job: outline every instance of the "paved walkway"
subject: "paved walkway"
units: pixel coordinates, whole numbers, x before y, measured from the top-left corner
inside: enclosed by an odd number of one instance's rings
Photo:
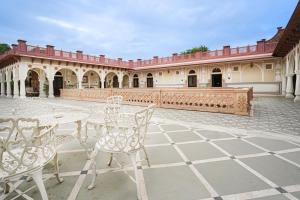
[[[290,100],[278,97],[260,97],[254,99],[254,116],[250,117],[167,109],[157,109],[150,126],[150,132],[146,141],[146,146],[151,164],[149,168],[144,161],[141,169],[143,173],[145,189],[147,192],[143,199],[158,200],[200,200],[245,199],[268,200],[300,199],[300,139],[300,104],[295,104]],[[50,199],[103,199],[107,200],[120,199],[136,199],[136,192],[132,169],[127,158],[122,156],[116,156],[111,169],[106,166],[108,155],[102,153],[98,158],[98,173],[95,190],[90,191],[86,189],[91,179],[89,168],[91,162],[87,158],[85,153],[75,139],[65,144],[60,150],[61,172],[65,181],[59,185],[53,175],[51,166],[47,166],[44,171],[47,190]],[[41,100],[37,99],[15,100],[1,98],[0,103],[1,114],[10,112],[13,107],[22,115],[33,116],[51,112],[53,107],[67,110],[76,107],[85,108],[102,109],[104,104],[78,101],[71,101],[58,99],[52,100]],[[32,182],[24,182],[18,189],[6,199],[40,199],[40,194]],[[68,133],[74,129],[74,125],[68,124],[59,128],[58,133]],[[124,110],[132,112],[141,108],[136,106],[124,106]],[[89,141],[91,148],[94,142],[94,132],[90,129],[91,137]],[[23,197],[19,196],[24,193]]]

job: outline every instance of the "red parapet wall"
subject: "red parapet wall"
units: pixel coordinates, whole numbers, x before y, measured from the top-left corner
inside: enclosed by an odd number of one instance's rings
[[[92,101],[105,102],[107,97],[112,96],[119,95],[123,96],[123,100],[124,104],[139,105],[144,106],[153,103],[158,107],[165,108],[179,109],[200,111],[222,113],[226,113],[240,115],[249,115],[251,108],[251,101],[253,97],[253,88],[228,88],[214,89],[210,88],[208,89],[61,89],[61,97],[67,99]]]
[[[49,59],[53,59],[71,62],[76,62],[113,67],[129,69],[137,69],[145,67],[157,66],[161,65],[181,63],[204,60],[223,58],[264,54],[271,53],[273,52],[278,42],[267,42],[264,40],[258,41],[256,45],[246,46],[242,47],[230,48],[230,46],[224,46],[222,50],[218,50],[203,52],[198,52],[190,54],[180,54],[174,53],[172,56],[159,58],[158,56],[154,56],[153,59],[148,60],[144,60],[138,59],[135,61],[131,60],[127,61],[123,61],[121,58],[115,59],[106,58],[105,55],[95,56],[87,55],[82,52],[83,51],[69,52],[54,49],[54,46],[48,45],[45,47],[27,45],[25,40],[18,40],[18,45],[12,45],[13,48],[9,51],[1,55],[0,56],[0,60],[9,55],[13,55],[33,57]]]

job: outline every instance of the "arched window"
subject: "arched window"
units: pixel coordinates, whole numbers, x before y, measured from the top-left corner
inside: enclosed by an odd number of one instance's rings
[[[151,73],[148,73],[147,76],[147,88],[153,88],[153,77]]]
[[[215,68],[211,71],[214,73],[221,73],[221,70],[219,68]]]
[[[188,79],[188,87],[197,87],[197,76],[195,71],[194,70],[190,70],[189,72]]]
[[[189,73],[190,74],[194,74],[197,73],[193,70],[190,70]]]
[[[136,73],[133,77],[133,86],[134,88],[138,88],[139,86],[139,79],[137,74]]]
[[[212,71],[211,77],[212,85],[210,86],[215,87],[222,87],[222,76],[221,69],[219,68],[214,68]]]

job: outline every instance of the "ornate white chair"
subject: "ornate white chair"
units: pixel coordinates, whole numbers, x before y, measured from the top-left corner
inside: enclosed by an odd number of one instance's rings
[[[121,113],[117,120],[111,122],[107,121],[104,126],[103,130],[99,139],[95,145],[94,150],[91,155],[92,164],[91,167],[93,172],[93,176],[92,181],[88,189],[92,189],[95,187],[96,171],[96,163],[95,159],[97,155],[100,151],[109,153],[114,154],[119,153],[123,153],[129,155],[134,169],[136,179],[137,191],[137,195],[139,200],[141,196],[140,189],[140,181],[139,176],[137,170],[137,155],[138,151],[144,149],[144,140],[148,130],[148,126],[154,110],[154,103],[145,109],[135,113]]]
[[[44,166],[56,156],[55,137],[54,132],[56,125],[41,128],[37,119],[30,119],[20,118],[15,120],[10,118],[5,119],[1,118],[0,123],[0,182],[6,185],[5,191],[9,193],[9,186],[14,182],[20,180],[21,177],[25,176],[32,177],[36,184],[39,190],[43,200],[47,200],[48,198],[42,178],[42,170]]]

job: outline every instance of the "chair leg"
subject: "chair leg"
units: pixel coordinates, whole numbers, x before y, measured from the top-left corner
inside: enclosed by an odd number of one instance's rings
[[[96,171],[96,157],[98,153],[98,149],[96,146],[94,150],[91,154],[90,157],[91,161],[92,175],[92,180],[89,186],[88,187],[89,190],[93,189],[95,186],[95,182],[97,174]]]
[[[112,154],[111,152],[109,161],[107,165],[110,167],[112,163],[113,157],[113,152]]]
[[[39,190],[42,197],[42,200],[48,200],[47,192],[46,191],[43,180],[42,179],[42,169],[39,170],[32,175],[33,179],[35,182]]]
[[[148,166],[149,167],[150,167],[150,163],[148,155],[144,146],[143,149],[146,159]]]
[[[134,167],[135,178],[137,190],[137,194],[138,200],[141,200],[140,184],[140,180],[137,167],[137,153],[132,153],[131,152],[130,157],[132,163],[133,169]]]
[[[56,180],[57,179],[59,183],[61,183],[65,180],[61,177],[60,178],[59,170],[59,166],[58,155],[56,152],[54,159],[55,171]]]

